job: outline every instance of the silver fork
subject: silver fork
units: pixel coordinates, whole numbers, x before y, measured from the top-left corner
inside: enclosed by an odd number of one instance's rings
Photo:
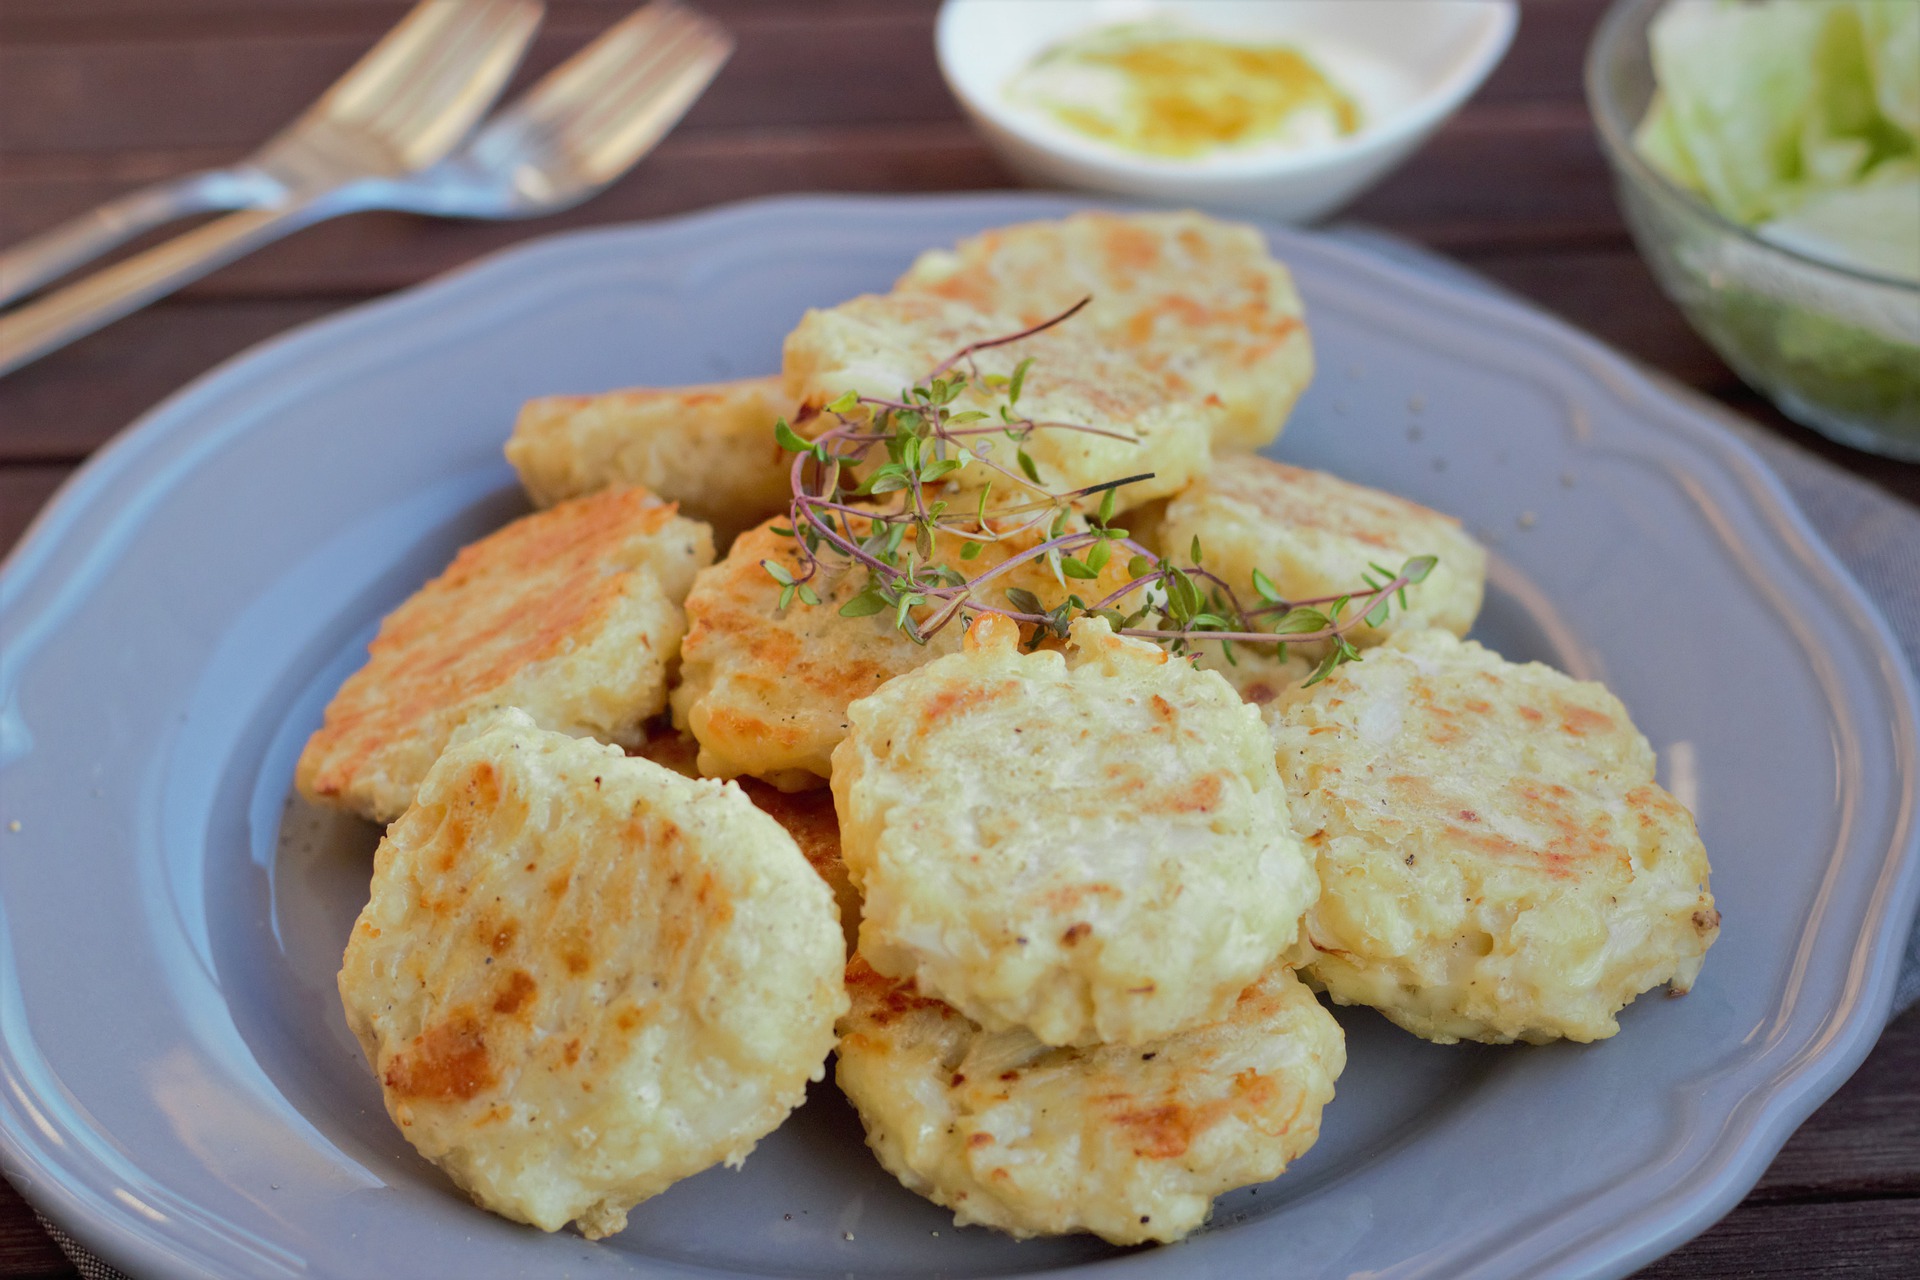
[[[0,254],[0,305],[12,301],[146,231],[182,217],[210,211],[276,207],[302,201],[354,177],[411,173],[444,157],[500,93],[531,38],[543,10],[538,0],[424,0],[293,122],[252,155],[230,167],[185,175],[125,195]]]
[[[4,374],[266,243],[327,218],[368,209],[396,209],[442,216],[520,219],[571,207],[608,185],[650,150],[695,101],[732,52],[732,40],[718,25],[673,0],[654,0],[603,34],[496,116],[457,154],[408,179],[381,175],[350,182],[290,208],[230,214],[0,318],[0,374]]]
[[[404,180],[367,180],[342,189],[327,201],[327,216],[367,209],[395,209],[430,215],[490,219],[527,218],[567,209],[603,189],[650,151],[695,102],[731,54],[734,42],[721,26],[675,0],[654,0],[616,24],[500,112],[459,152],[433,167]]]

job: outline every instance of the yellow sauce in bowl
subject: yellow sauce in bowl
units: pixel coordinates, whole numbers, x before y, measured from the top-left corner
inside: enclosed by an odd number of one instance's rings
[[[1188,159],[1221,151],[1320,146],[1357,131],[1362,121],[1358,105],[1295,46],[1235,43],[1165,24],[1124,24],[1095,29],[1042,51],[1008,83],[1008,97],[1077,132],[1117,147],[1155,157]]]

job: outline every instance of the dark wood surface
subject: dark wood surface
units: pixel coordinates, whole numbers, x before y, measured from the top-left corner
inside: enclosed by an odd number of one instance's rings
[[[791,191],[943,191],[1007,186],[1012,182],[963,121],[932,61],[930,0],[704,0],[740,39],[737,56],[680,128],[621,184],[574,212],[531,224],[454,224],[375,214],[315,229],[255,256],[0,382],[0,547],[9,546],[70,471],[142,411],[220,361],[292,326],[423,279],[514,241],[558,229],[668,215],[745,197]],[[139,183],[238,158],[298,112],[399,16],[404,0],[7,0],[0,8],[0,243],[19,239]],[[1627,237],[1581,100],[1579,67],[1601,0],[1529,1],[1513,51],[1479,95],[1415,158],[1348,213],[1454,256],[1581,327],[1893,493],[1920,503],[1920,468],[1850,453],[1790,423],[1737,381],[1658,292]],[[1920,1276],[1920,1010],[1897,1019],[1859,1073],[1792,1138],[1754,1192],[1715,1228],[1643,1273],[1657,1277]],[[76,1274],[14,1193],[0,1183],[0,1277],[68,1277]],[[626,10],[628,1],[555,0],[523,77],[542,72]]]

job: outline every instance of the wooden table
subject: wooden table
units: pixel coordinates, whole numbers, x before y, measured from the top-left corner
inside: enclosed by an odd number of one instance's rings
[[[560,229],[667,215],[746,197],[788,191],[950,191],[1012,184],[960,116],[933,65],[930,0],[704,0],[740,39],[735,59],[677,132],[624,182],[580,210],[532,225],[459,225],[376,214],[320,228],[253,257],[0,383],[0,547],[8,546],[72,469],[142,411],[219,361],[287,328],[429,277],[515,240]],[[404,0],[9,0],[0,10],[0,242],[11,242],[143,181],[235,159],[293,116],[396,19]],[[1738,382],[1662,297],[1626,237],[1580,94],[1580,60],[1601,0],[1528,2],[1514,50],[1480,94],[1418,157],[1349,212],[1457,258],[1626,351],[1910,501],[1920,501],[1920,468],[1849,453],[1791,424]],[[1920,1275],[1920,1009],[1896,1021],[1864,1067],[1788,1144],[1753,1194],[1713,1230],[1643,1274],[1664,1277]],[[0,1278],[76,1275],[22,1202],[0,1183]],[[627,1],[554,0],[526,73],[542,72],[625,10]]]

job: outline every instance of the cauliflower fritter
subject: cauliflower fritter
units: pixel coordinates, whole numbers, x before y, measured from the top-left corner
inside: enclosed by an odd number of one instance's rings
[[[309,800],[343,806],[381,823],[397,818],[456,727],[479,711],[517,705],[547,729],[629,745],[644,736],[643,721],[665,708],[668,669],[686,626],[681,605],[697,572],[714,559],[710,530],[642,489],[610,489],[524,517],[462,549],[449,568],[389,614],[369,648],[368,663],[343,683],[297,763],[296,786]]]
[[[1046,1044],[1142,1043],[1224,1016],[1237,994],[1291,944],[1317,888],[1307,855],[1291,832],[1268,731],[1225,682],[1144,641],[1114,636],[1101,618],[1075,621],[1068,652],[1020,652],[1013,624],[989,614],[974,623],[965,649],[898,678],[850,706],[851,735],[834,751],[832,781],[848,869],[863,897],[859,949],[883,975],[908,979],[992,1031],[1024,1026]]]
[[[370,900],[352,932],[338,982],[347,1018],[381,1084],[387,1109],[409,1142],[487,1209],[551,1232],[572,1221],[591,1239],[621,1230],[628,1207],[717,1162],[735,1165],[802,1100],[807,1080],[820,1078],[845,1001],[842,942],[828,890],[781,828],[727,784],[689,780],[613,748],[541,730],[523,712],[507,710],[467,727],[433,766],[414,805],[389,830],[376,855]]]
[[[1407,608],[1395,604],[1390,617],[1377,628],[1362,624],[1347,635],[1357,646],[1377,643],[1395,632],[1438,627],[1464,636],[1480,609],[1486,576],[1486,552],[1454,519],[1390,494],[1344,481],[1334,476],[1255,457],[1235,457],[1222,462],[1169,502],[1156,533],[1158,544],[1184,562],[1196,535],[1202,544],[1204,566],[1227,580],[1246,603],[1258,603],[1250,575],[1257,569],[1267,575],[1282,597],[1293,600],[1336,596],[1359,587],[1372,562],[1397,572],[1407,558],[1428,553],[1439,561],[1424,582],[1407,588]]]
[[[1287,269],[1273,258],[1256,229],[1191,212],[1124,214],[1091,212],[990,230],[948,249],[924,252],[895,286],[896,291],[933,293],[1032,324],[1056,315],[1085,296],[1094,299],[1084,317],[1101,341],[1153,371],[1172,375],[1175,392],[1185,396],[1217,396],[1224,411],[1215,423],[1211,444],[1219,452],[1257,450],[1277,437],[1292,407],[1313,376],[1313,354],[1301,302]]]
[[[864,589],[865,573],[856,571],[820,585],[821,606],[794,601],[784,612],[776,608],[781,588],[761,563],[770,560],[797,576],[803,567],[795,540],[773,533],[780,519],[741,535],[724,561],[701,573],[687,599],[688,631],[682,647],[681,682],[671,695],[675,721],[699,739],[699,772],[709,776],[755,775],[787,791],[820,786],[829,775],[831,753],[847,732],[846,706],[895,676],[961,647],[961,627],[950,624],[922,646],[895,629],[890,613],[855,619],[841,616],[838,608]],[[1037,530],[991,544],[973,561],[960,560],[961,538],[944,535],[936,539],[933,559],[975,577],[1044,539]],[[1029,589],[1051,609],[1069,594],[1042,564],[1017,566],[982,592],[990,602],[1004,606],[1007,588]],[[1096,580],[1074,583],[1084,600],[1096,599],[1125,583],[1123,557],[1115,557]],[[855,517],[856,534],[864,537],[870,525]]]
[[[1172,374],[1147,369],[1120,349],[1109,346],[1077,317],[1036,335],[976,353],[972,361],[982,374],[1011,376],[1022,360],[1033,359],[1017,409],[1039,423],[1074,424],[1091,432],[1059,426],[1036,429],[1024,445],[1042,483],[1060,493],[1133,476],[1148,476],[1117,491],[1117,511],[1179,490],[1208,467],[1211,433],[1224,412],[1217,401],[1185,391]],[[1012,335],[1027,326],[1021,320],[929,294],[865,295],[826,310],[810,310],[785,342],[785,393],[803,405],[801,429],[808,430],[808,409],[826,404],[846,391],[893,400],[970,343]],[[1018,491],[1017,444],[996,431],[971,438],[1003,471],[976,461],[948,478],[955,488],[972,492],[990,484],[1004,496]],[[997,420],[1000,393],[986,394],[973,385],[950,406],[956,411],[980,410]],[[831,422],[825,415],[814,415],[811,423]]]
[[[1537,663],[1513,664],[1474,643],[1432,630],[1400,635],[1315,686],[1283,693],[1277,753],[1295,825],[1316,858],[1323,894],[1305,918],[1312,973],[1339,1003],[1372,1005],[1407,1030],[1439,1042],[1596,1040],[1617,1032],[1616,1012],[1640,993],[1664,982],[1678,993],[1691,986],[1718,928],[1705,853],[1688,812],[1654,781],[1654,755],[1618,701],[1599,684],[1578,681]]]
[[[958,1225],[983,1224],[1020,1236],[1087,1231],[1120,1245],[1180,1239],[1206,1220],[1214,1196],[1239,1186],[1273,1179],[1316,1142],[1322,1111],[1346,1062],[1340,1025],[1289,970],[1276,965],[1241,993],[1220,1019],[1141,1047],[1048,1048],[1022,1029],[987,1033],[952,1009],[876,972],[857,954],[846,972],[852,1010],[842,1019],[836,1080],[859,1111],[875,1156],[909,1189],[953,1210]]]
[[[531,400],[522,407],[505,453],[534,504],[544,507],[611,486],[636,485],[679,504],[684,515],[712,524],[717,547],[724,549],[738,533],[786,508],[790,494],[790,458],[774,440],[774,421],[793,412],[793,405],[781,392],[778,376],[686,387],[626,389],[588,396],[556,395]]]

